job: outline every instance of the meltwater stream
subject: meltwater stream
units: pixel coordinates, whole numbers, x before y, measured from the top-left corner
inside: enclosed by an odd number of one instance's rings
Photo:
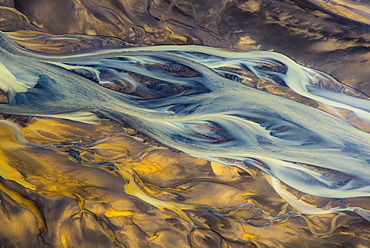
[[[273,178],[271,182],[276,191],[293,206],[304,212],[315,213],[349,210],[354,210],[370,221],[370,215],[363,209],[354,207],[325,210],[314,209],[301,202],[283,188],[281,182],[307,194],[333,198],[346,198],[370,196],[370,134],[327,112],[278,95],[258,89],[258,83],[263,81],[282,88],[288,88],[300,95],[326,106],[332,112],[347,110],[348,115],[368,124],[370,120],[370,101],[366,96],[340,83],[325,73],[299,65],[284,55],[275,52],[257,51],[246,52],[191,45],[185,46],[155,46],[118,49],[103,49],[64,55],[45,55],[25,50],[11,41],[5,33],[0,33],[1,39],[0,87],[7,93],[9,104],[0,104],[0,113],[16,115],[56,117],[84,121],[94,121],[78,118],[88,112],[98,113],[126,123],[162,143],[194,156],[240,167],[247,165],[255,166]]]

